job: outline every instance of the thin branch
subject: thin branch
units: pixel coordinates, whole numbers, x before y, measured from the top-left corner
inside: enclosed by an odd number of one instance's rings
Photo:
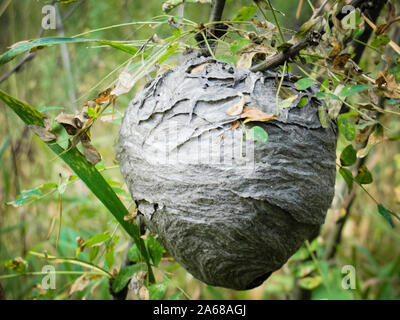
[[[273,15],[276,26],[278,28],[281,39],[283,43],[285,43],[285,39],[280,26],[274,9],[271,4],[270,0],[267,0],[269,6]],[[261,11],[262,11],[257,1],[256,3],[257,5]]]
[[[302,50],[308,47],[318,45],[320,40],[322,36],[322,30],[318,31],[314,31],[307,36],[304,40],[300,41],[286,50],[283,51],[276,54],[270,58],[258,64],[257,64],[250,68],[251,71],[255,72],[259,71],[263,71],[276,68],[284,63],[288,60],[297,56],[300,52]]]
[[[212,5],[209,22],[215,22],[220,21],[222,20],[222,16],[225,5],[226,0],[214,0],[212,4]]]
[[[321,14],[321,13],[326,5],[329,1],[330,0],[325,0],[317,10],[315,10],[310,20],[312,20]]]

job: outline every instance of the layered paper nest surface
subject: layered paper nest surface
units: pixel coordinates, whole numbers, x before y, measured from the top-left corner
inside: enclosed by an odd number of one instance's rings
[[[227,115],[228,109],[245,101],[245,106],[254,107],[268,114],[276,114],[276,79],[273,73],[256,73],[205,57],[189,56],[177,67],[157,77],[135,96],[125,113],[116,150],[122,174],[146,224],[172,256],[195,277],[208,284],[236,289],[249,289],[259,285],[274,271],[278,269],[295,253],[305,240],[316,234],[324,220],[334,194],[335,172],[336,128],[334,122],[327,128],[322,128],[318,114],[319,103],[310,90],[297,92],[292,82],[285,80],[282,86],[298,95],[292,106],[279,110],[279,116],[267,122],[250,122],[232,129],[232,125],[241,115]],[[268,141],[264,143],[249,138],[247,133],[254,126],[262,127],[268,134]],[[308,98],[307,104],[301,108],[295,106],[304,95]]]

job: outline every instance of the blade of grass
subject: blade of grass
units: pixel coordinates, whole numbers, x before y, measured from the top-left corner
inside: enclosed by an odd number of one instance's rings
[[[42,38],[20,42],[16,44],[9,50],[4,53],[0,57],[0,66],[12,60],[19,55],[26,52],[39,47],[48,46],[65,43],[87,43],[94,42],[110,46],[117,49],[121,50],[130,54],[135,54],[138,49],[121,43],[117,41],[114,41],[99,39],[77,38],[61,37],[46,37]]]

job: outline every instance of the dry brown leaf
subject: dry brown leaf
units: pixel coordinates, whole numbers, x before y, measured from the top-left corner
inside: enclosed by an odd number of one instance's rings
[[[253,18],[250,20],[254,23],[253,24],[259,27],[265,27],[266,25],[265,21],[259,21]]]
[[[115,85],[111,87],[102,92],[98,95],[96,99],[93,100],[95,103],[100,105],[104,104],[108,104],[112,98],[111,92],[114,90],[115,86]]]
[[[241,68],[248,69],[252,66],[252,61],[254,57],[257,53],[258,52],[246,52],[248,53],[244,53],[241,55],[237,64],[237,66]]]
[[[343,54],[336,56],[333,60],[333,65],[335,69],[340,69],[344,68],[344,67],[349,59],[350,59],[351,55],[349,54]]]
[[[70,296],[75,292],[84,290],[90,282],[89,279],[86,278],[85,274],[83,274],[75,280],[71,287],[69,291],[69,294]]]
[[[240,122],[241,121],[237,120],[236,121],[232,123],[230,129],[233,130],[237,129],[240,125]]]
[[[227,109],[225,112],[228,116],[237,116],[241,114],[243,110],[243,108],[246,102],[244,95],[241,93],[239,93],[238,96],[240,97],[240,101]]]
[[[140,271],[134,275],[130,281],[128,288],[134,292],[134,294],[138,295],[140,290],[144,285],[147,273],[146,271]]]
[[[196,66],[190,70],[190,74],[195,74],[201,72],[206,66],[210,64],[209,62],[206,62]]]
[[[274,117],[274,115],[268,114],[256,108],[252,107],[244,107],[243,110],[242,114],[239,116],[242,118],[246,118],[246,121],[268,121],[273,119]]]
[[[61,124],[66,130],[69,135],[75,135],[78,131],[78,129],[82,128],[82,124],[80,120],[76,120],[76,116],[71,114],[67,114],[62,112],[55,119],[55,121]]]
[[[90,140],[86,139],[81,139],[84,151],[84,155],[86,159],[87,160],[94,165],[101,161],[101,156],[99,152],[96,149],[90,142]]]
[[[390,0],[387,2],[386,9],[386,18],[385,16],[386,21],[391,21],[395,19],[396,13],[396,8]]]
[[[131,212],[124,216],[124,221],[133,222],[136,217],[138,212],[136,208],[135,210]]]
[[[267,57],[271,56],[276,53],[270,48],[263,45],[258,44],[254,43],[251,43],[246,45],[239,51],[241,51],[241,55],[239,60],[237,64],[237,66],[242,68],[247,69],[251,67],[253,62],[253,59],[258,60],[260,60],[258,56],[261,56],[261,60],[265,60]]]
[[[363,129],[361,129],[355,139],[355,142],[358,144],[360,144],[366,141],[370,136],[372,130],[374,126],[372,125],[368,126],[367,126]]]
[[[149,293],[148,289],[144,286],[142,286],[139,290],[138,295],[140,300],[149,300],[150,296],[149,298]]]
[[[35,133],[39,136],[39,138],[46,142],[50,142],[56,140],[57,138],[57,136],[53,133],[49,130],[51,130],[51,126],[50,122],[48,118],[43,118],[44,123],[45,127],[34,125],[28,125],[29,128]]]
[[[334,57],[338,55],[339,55],[342,50],[342,46],[340,42],[336,41],[333,41],[331,44],[333,47],[332,51],[329,53],[329,57]]]

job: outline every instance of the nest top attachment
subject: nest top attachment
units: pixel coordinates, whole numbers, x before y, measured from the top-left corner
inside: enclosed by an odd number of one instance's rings
[[[268,114],[276,114],[276,98],[275,73],[255,73],[206,57],[189,56],[177,67],[160,75],[139,92],[131,102],[124,117],[116,150],[122,173],[148,228],[157,235],[160,241],[173,257],[197,278],[209,284],[238,289],[248,289],[260,284],[274,271],[281,267],[303,242],[318,231],[333,198],[336,167],[336,135],[334,122],[329,128],[322,128],[318,114],[318,102],[311,91],[297,91],[291,81],[284,79],[283,88],[292,90],[298,96],[292,107],[279,110],[279,116],[268,122],[251,122],[232,129],[232,123],[239,119],[240,115],[231,116],[225,111],[244,100],[247,106],[256,108]],[[263,143],[249,139],[248,132],[255,125],[269,133],[268,143]],[[307,104],[301,108],[296,107],[298,100],[307,96]]]

